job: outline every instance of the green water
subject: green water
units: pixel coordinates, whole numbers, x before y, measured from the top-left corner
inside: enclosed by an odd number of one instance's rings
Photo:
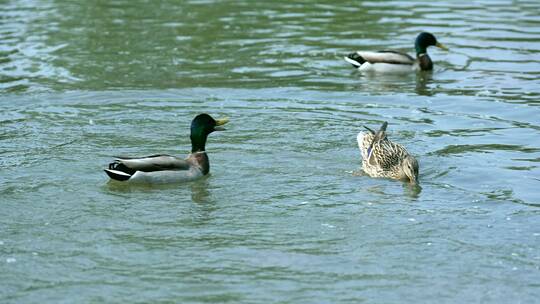
[[[538,302],[540,291],[540,3],[534,1],[401,2],[313,1],[0,1],[0,303],[130,303],[134,302],[291,303],[529,303]],[[190,151],[189,122],[200,112],[231,117],[226,132],[211,134],[207,146],[211,164],[211,176],[190,184],[153,187],[123,187],[109,182],[102,170],[118,154],[145,155],[159,153],[185,155]],[[357,175],[361,160],[355,137],[365,124],[374,128],[388,120],[390,138],[404,145],[419,159],[421,189],[413,189],[399,182]],[[451,51],[429,50],[436,67],[432,74],[393,76],[361,75],[341,59],[352,51],[392,48],[412,53],[415,36],[423,30],[433,32]]]

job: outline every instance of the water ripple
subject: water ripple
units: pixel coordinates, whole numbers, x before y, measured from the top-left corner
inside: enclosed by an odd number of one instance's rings
[[[64,1],[6,1],[0,8],[0,163],[0,227],[0,261],[2,265],[0,299],[15,302],[156,302],[308,302],[351,303],[378,299],[382,302],[422,302],[442,298],[452,302],[534,302],[538,300],[539,220],[540,133],[540,26],[538,1],[419,2],[415,1],[276,2],[192,0],[188,1]],[[227,131],[211,135],[207,146],[212,165],[211,176],[194,184],[157,187],[132,187],[109,183],[102,171],[117,153],[136,155],[166,153],[182,156],[190,151],[189,122],[200,111],[232,118]],[[358,174],[361,161],[355,137],[365,124],[374,128],[389,121],[388,137],[406,146],[420,161],[420,188]],[[432,31],[451,51],[429,50],[435,65],[434,72],[400,76],[364,75],[353,69],[341,58],[354,50],[394,49],[414,53],[414,38],[421,31]]]

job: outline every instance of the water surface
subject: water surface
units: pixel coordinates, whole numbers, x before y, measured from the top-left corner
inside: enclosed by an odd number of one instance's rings
[[[7,303],[107,302],[358,303],[438,302],[442,303],[491,302],[531,303],[538,300],[540,275],[540,168],[540,4],[534,1],[413,2],[409,1],[341,2],[167,1],[116,1],[97,3],[86,1],[0,1],[0,283],[0,298]],[[116,154],[187,154],[190,148],[188,123],[199,112],[231,117],[226,132],[211,134],[207,147],[211,163],[211,176],[187,185],[128,187],[109,183],[102,170]],[[390,138],[404,145],[419,159],[421,190],[397,182],[358,175],[360,160],[355,137],[364,124],[374,128],[388,120]],[[391,48],[412,53],[415,36],[422,31],[432,31],[451,51],[429,50],[436,67],[433,73],[398,76],[361,75],[342,60],[343,55],[358,49],[374,50]]]

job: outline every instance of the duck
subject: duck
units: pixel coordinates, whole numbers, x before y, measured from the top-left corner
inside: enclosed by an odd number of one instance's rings
[[[226,130],[221,126],[228,122],[229,118],[214,119],[209,115],[205,113],[197,115],[192,121],[190,130],[191,147],[191,153],[184,159],[169,155],[163,154],[159,154],[142,157],[116,157],[114,161],[108,165],[108,168],[104,170],[111,180],[119,181],[125,183],[171,183],[192,181],[203,177],[209,174],[210,168],[209,159],[205,147],[208,135],[215,131],[221,131]]]
[[[433,68],[433,63],[427,52],[428,46],[435,46],[444,50],[449,50],[446,46],[438,42],[433,34],[426,32],[422,32],[417,37],[415,41],[416,59],[405,53],[390,50],[378,51],[358,51],[350,54],[343,59],[359,70],[365,72],[398,73],[402,73],[418,71],[431,71]]]
[[[358,146],[360,150],[362,158],[362,170],[368,175],[372,177],[377,177],[388,178],[406,181],[416,186],[419,181],[419,165],[417,160],[400,144],[390,141],[387,137],[386,130],[388,125],[385,121],[377,132],[365,126],[364,127],[368,132],[362,131],[358,133],[357,138]]]

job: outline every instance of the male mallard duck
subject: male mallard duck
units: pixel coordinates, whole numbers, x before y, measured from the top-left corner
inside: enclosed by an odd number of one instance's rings
[[[360,132],[357,137],[358,144],[362,157],[362,168],[365,173],[372,177],[383,177],[396,179],[407,180],[414,184],[418,183],[419,166],[417,160],[407,152],[407,150],[401,145],[390,141],[386,135],[386,130],[388,123],[384,122],[379,131],[376,132],[364,126],[370,132]]]
[[[194,180],[208,174],[210,169],[208,156],[205,151],[205,145],[208,135],[214,131],[226,130],[220,126],[228,122],[228,118],[214,120],[209,114],[199,114],[192,120],[190,137],[192,146],[192,152],[186,159],[182,159],[168,155],[155,155],[137,158],[125,157],[118,157],[114,162],[109,164],[109,168],[104,170],[111,179],[120,181],[150,183],[163,183],[189,181]]]
[[[358,51],[343,58],[361,71],[390,72],[408,72],[420,70],[425,71],[429,71],[433,69],[433,64],[427,52],[427,48],[430,46],[435,46],[445,50],[449,50],[445,46],[438,42],[434,35],[426,32],[422,32],[417,37],[415,43],[416,55],[416,59],[415,59],[407,54],[394,51],[379,51],[375,52],[367,51]]]

